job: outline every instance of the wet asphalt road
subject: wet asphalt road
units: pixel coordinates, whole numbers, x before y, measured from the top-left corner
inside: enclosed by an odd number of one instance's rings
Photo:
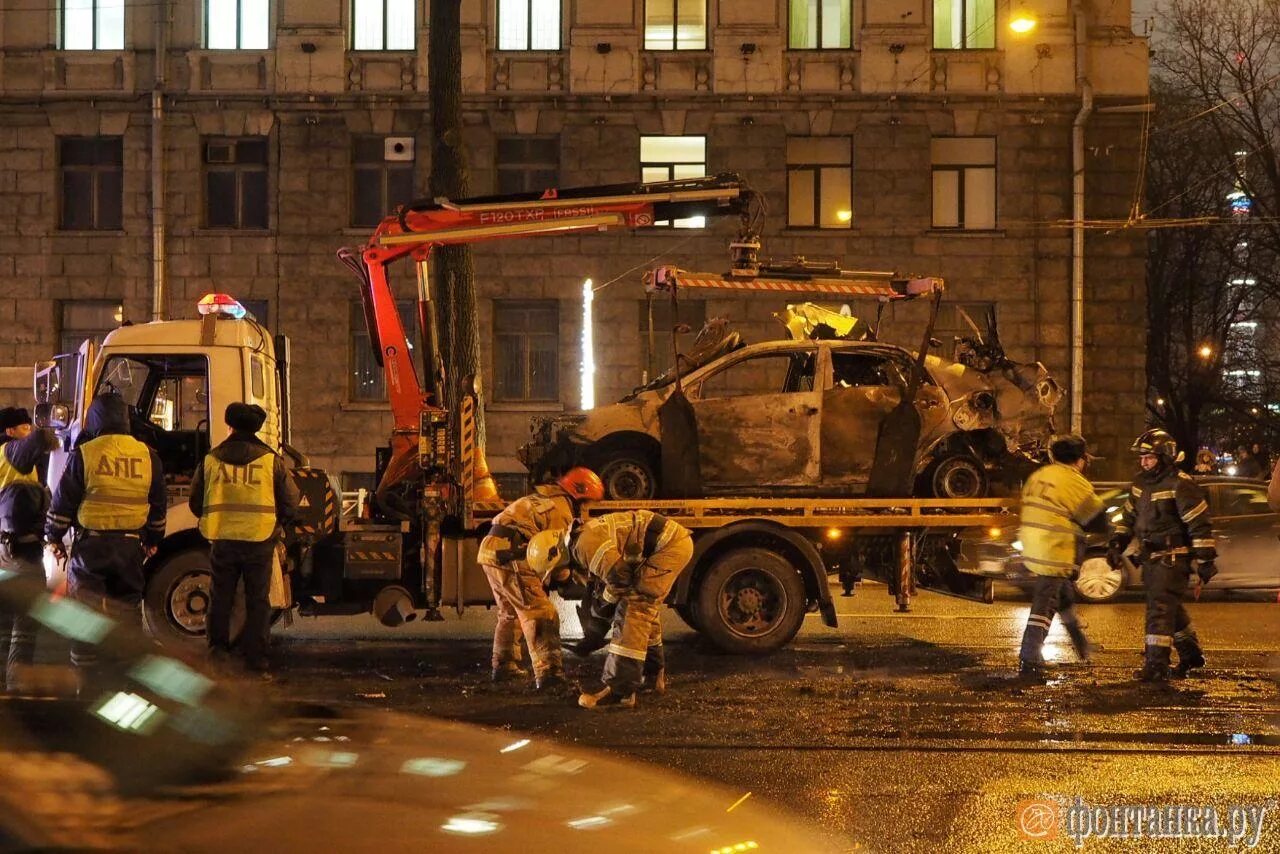
[[[1142,634],[1141,600],[1082,608],[1091,638],[1101,647],[1090,666],[1078,665],[1058,627],[1051,634],[1045,657],[1057,662],[1054,678],[1045,686],[1022,686],[1011,678],[1028,603],[1009,590],[990,606],[922,593],[908,614],[895,613],[883,586],[868,583],[852,598],[837,598],[841,627],[831,631],[812,615],[793,645],[764,659],[725,656],[709,648],[669,612],[666,620],[670,689],[665,697],[642,696],[637,712],[591,713],[575,709],[572,697],[544,698],[523,687],[497,688],[486,681],[491,614],[478,609],[440,623],[385,629],[366,617],[301,620],[277,631],[278,678],[269,690],[282,696],[424,714],[529,732],[612,751],[721,782],[756,797],[771,799],[824,827],[849,850],[904,851],[1070,850],[1069,839],[1029,842],[1018,833],[1018,806],[1030,798],[1082,799],[1096,805],[1213,804],[1225,812],[1231,804],[1267,805],[1280,814],[1280,609],[1274,593],[1209,599],[1189,605],[1210,662],[1203,675],[1163,690],[1133,684]],[[1089,850],[1229,850],[1229,838],[1193,841],[1088,841]],[[1280,851],[1280,815],[1265,817],[1256,850]],[[597,677],[603,660],[569,658],[570,677],[587,680]]]

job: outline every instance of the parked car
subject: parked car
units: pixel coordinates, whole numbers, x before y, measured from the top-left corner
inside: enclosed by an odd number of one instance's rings
[[[912,353],[901,347],[872,341],[784,340],[736,347],[736,342],[702,350],[708,359],[687,370],[682,382],[695,417],[702,487],[707,494],[746,494],[762,488],[799,495],[856,494],[864,490],[870,473],[880,420],[898,404],[916,363]],[[1016,481],[1044,447],[1062,390],[1040,363],[1018,364],[987,348],[964,362],[929,356],[916,404],[923,425],[917,451],[916,494],[953,498],[982,497],[996,478]],[[590,465],[602,476],[608,497],[623,500],[662,497],[659,409],[674,391],[674,376],[665,376],[614,404],[586,412],[534,419],[531,441],[520,449],[520,457],[536,481],[573,465]]]
[[[1218,574],[1206,586],[1206,590],[1260,590],[1280,588],[1280,515],[1270,509],[1267,502],[1267,483],[1260,480],[1215,476],[1196,479],[1206,488],[1218,552]],[[1015,528],[990,530],[961,539],[961,555],[958,561],[961,571],[1026,585],[1034,578],[1021,561]],[[1124,591],[1142,587],[1141,570],[1134,561],[1132,547],[1120,569],[1111,569],[1106,560],[1107,536],[1091,535],[1086,539],[1086,555],[1075,583],[1079,600],[1098,603],[1113,601]],[[1098,484],[1096,489],[1111,517],[1119,513],[1129,484]]]

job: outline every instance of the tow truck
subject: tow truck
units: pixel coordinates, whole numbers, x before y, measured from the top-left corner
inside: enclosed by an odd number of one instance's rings
[[[302,494],[303,515],[286,534],[281,560],[289,604],[279,613],[315,616],[369,613],[391,626],[493,602],[475,558],[491,516],[503,506],[475,439],[478,396],[471,383],[462,382],[456,418],[442,406],[449,377],[438,355],[429,259],[433,246],[640,227],[692,216],[739,216],[742,226],[726,281],[745,288],[763,277],[752,247],[760,210],[752,192],[734,175],[671,182],[550,190],[545,193],[414,203],[385,219],[361,250],[343,250],[338,255],[357,275],[371,341],[385,377],[395,429],[378,456],[375,498],[362,516],[345,516],[337,480],[291,444],[290,350],[287,336],[270,334],[229,295],[211,294],[200,301],[198,318],[124,326],[107,335],[100,349],[87,341],[78,352],[37,364],[34,381],[38,421],[57,430],[63,444],[51,462],[50,482],[55,484],[94,394],[120,392],[130,405],[135,433],[160,453],[170,497],[165,539],[147,563],[144,617],[149,631],[164,642],[202,641],[210,587],[208,547],[187,507],[191,475],[212,442],[210,425],[233,400],[261,405],[268,415],[260,436],[285,457]],[[827,573],[850,565],[860,533],[896,544],[895,554],[867,567],[885,576],[900,607],[907,607],[916,583],[989,600],[991,582],[957,573],[947,545],[957,529],[1007,524],[1010,505],[1002,500],[779,499],[765,498],[596,503],[591,513],[642,506],[659,511],[692,528],[697,539],[693,563],[669,601],[690,624],[730,653],[764,653],[789,643],[810,611],[837,625]],[[407,257],[416,264],[419,318],[426,341],[417,366],[388,281],[387,266]],[[887,299],[903,296],[891,281],[813,275],[797,288],[832,293],[875,290]]]

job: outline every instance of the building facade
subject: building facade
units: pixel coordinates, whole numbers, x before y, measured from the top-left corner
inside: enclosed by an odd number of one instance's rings
[[[1077,18],[1068,0],[1029,0],[1015,11],[1037,19],[1031,32],[1015,33],[1010,3],[967,0],[461,0],[466,132],[472,194],[737,172],[768,199],[764,255],[838,259],[845,267],[945,277],[949,301],[980,323],[990,307],[1011,357],[1042,361],[1067,385],[1071,363],[1073,129],[1086,79],[1094,98],[1085,126],[1086,220],[1125,219],[1137,193],[1148,46],[1131,32],[1129,3],[1085,2]],[[333,257],[339,246],[360,245],[383,214],[427,190],[427,0],[19,0],[0,9],[0,402],[30,402],[30,364],[128,321],[151,320],[155,277],[164,276],[163,316],[190,317],[201,294],[230,292],[293,342],[294,443],[355,486],[366,482],[391,423],[357,306],[355,280]],[[475,246],[491,466],[514,486],[522,470],[514,455],[532,415],[580,405],[583,280],[594,280],[595,400],[615,400],[671,360],[665,335],[649,353],[642,271],[656,262],[723,271],[736,224],[709,222],[597,235],[511,241]],[[1131,229],[1085,231],[1084,428],[1118,470],[1144,415],[1144,243]],[[777,337],[779,300],[766,296],[704,299],[691,295],[680,320],[729,317],[751,342]],[[924,308],[912,304],[886,312],[884,339],[917,346]],[[968,332],[963,315],[945,308],[937,338]]]

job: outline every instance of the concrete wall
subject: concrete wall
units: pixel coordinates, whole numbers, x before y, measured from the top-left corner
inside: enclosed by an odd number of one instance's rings
[[[711,3],[709,50],[678,53],[642,51],[643,2],[565,3],[562,51],[528,53],[494,51],[493,3],[467,0],[463,30],[472,193],[495,189],[495,136],[538,133],[560,137],[562,186],[638,180],[641,134],[705,134],[709,172],[737,171],[769,197],[765,255],[839,258],[848,267],[945,276],[952,299],[997,303],[1003,341],[1015,359],[1042,359],[1065,383],[1069,378],[1070,218],[1070,126],[1077,107],[1067,2],[1041,1],[1043,25],[1030,45],[1000,33],[995,51],[931,51],[930,6],[918,0],[855,1],[854,48],[846,51],[786,51],[786,4],[769,0]],[[417,137],[416,186],[426,192],[425,8],[418,8],[417,50],[401,53],[348,51],[346,3],[292,2],[274,8],[272,49],[264,51],[202,51],[199,5],[176,2],[167,61],[166,192],[170,316],[190,316],[199,296],[212,289],[270,303],[270,327],[294,339],[296,443],[336,471],[370,471],[373,450],[391,426],[382,406],[346,400],[347,313],[354,280],[332,257],[337,247],[362,243],[368,229],[350,229],[351,138],[358,133]],[[152,5],[129,6],[126,51],[66,52],[51,49],[54,20],[48,4],[17,2],[0,11],[0,403],[29,400],[29,364],[56,349],[60,300],[118,298],[134,322],[150,318],[150,120],[147,93],[154,79]],[[609,402],[639,383],[643,351],[637,321],[641,269],[654,256],[689,269],[723,270],[733,223],[718,223],[701,233],[666,230],[498,243],[476,247],[486,379],[492,388],[492,300],[560,299],[560,405],[490,406],[490,458],[500,472],[519,469],[513,456],[533,412],[577,406],[582,278],[605,282],[638,267],[597,296],[597,402]],[[1142,421],[1144,245],[1132,231],[1088,232],[1086,431],[1118,465]],[[998,230],[962,234],[930,228],[929,138],[955,134],[998,138]],[[125,151],[124,223],[121,233],[58,232],[57,136],[121,134]],[[854,227],[841,233],[786,228],[785,143],[793,135],[843,135],[854,142]],[[219,231],[202,228],[201,137],[266,135],[270,143],[270,228],[266,231]],[[1125,217],[1135,184],[1140,121],[1133,114],[1094,114],[1088,133],[1089,218]],[[1128,4],[1120,2],[1090,23],[1091,56],[1101,105],[1141,101],[1147,88],[1145,43],[1127,32]],[[778,299],[757,297],[709,301],[706,315],[731,317],[752,341],[776,337]],[[922,310],[896,308],[885,325],[890,339],[916,346]]]

